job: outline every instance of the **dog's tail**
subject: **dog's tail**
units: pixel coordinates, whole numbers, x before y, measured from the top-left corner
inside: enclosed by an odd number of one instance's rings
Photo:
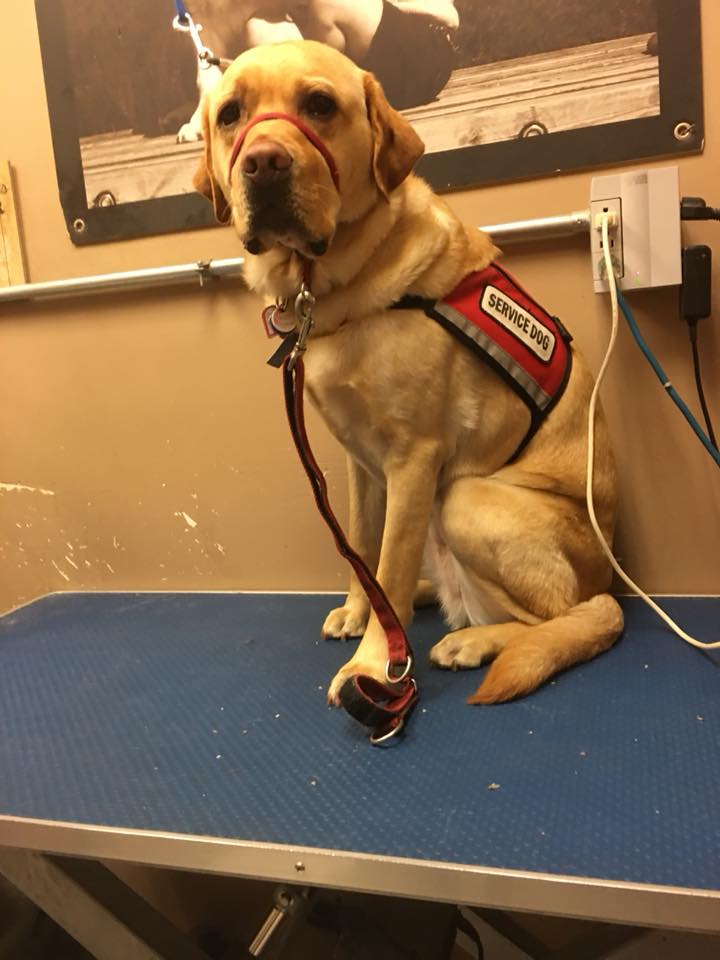
[[[558,672],[576,663],[590,659],[610,647],[623,630],[623,614],[617,602],[609,594],[600,594],[571,608],[562,615],[535,625],[529,625],[518,622],[497,625],[507,634],[503,646],[479,688],[467,701],[472,704],[487,704],[506,701],[529,693]],[[494,627],[484,627],[489,631]]]

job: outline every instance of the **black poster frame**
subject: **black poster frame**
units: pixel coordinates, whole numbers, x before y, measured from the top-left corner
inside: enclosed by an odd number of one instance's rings
[[[419,162],[416,170],[438,191],[448,191],[660,157],[671,158],[702,151],[704,143],[700,0],[656,0],[658,16],[658,52],[660,67],[660,113],[655,116],[448,150],[428,155]],[[74,244],[83,245],[174,232],[216,225],[209,203],[199,195],[184,194],[105,206],[88,207],[83,171],[67,38],[67,24],[63,0],[35,0],[59,193],[67,229]]]

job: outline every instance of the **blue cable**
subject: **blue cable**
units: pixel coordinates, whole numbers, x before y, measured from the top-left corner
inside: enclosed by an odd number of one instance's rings
[[[681,397],[672,385],[659,362],[645,341],[634,317],[622,293],[618,287],[617,294],[619,304],[632,334],[640,349],[652,367],[664,388],[680,410],[717,465],[720,467],[720,452],[711,442]]]

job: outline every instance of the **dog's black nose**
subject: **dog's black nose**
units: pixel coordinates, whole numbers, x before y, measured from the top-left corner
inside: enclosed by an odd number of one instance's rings
[[[242,172],[245,177],[254,183],[262,184],[287,179],[289,175],[293,160],[287,150],[279,144],[270,140],[263,140],[255,143],[249,148],[242,161]]]
[[[311,252],[317,256],[321,256],[327,251],[328,247],[328,241],[325,239],[321,239],[319,240],[313,241],[309,244]]]

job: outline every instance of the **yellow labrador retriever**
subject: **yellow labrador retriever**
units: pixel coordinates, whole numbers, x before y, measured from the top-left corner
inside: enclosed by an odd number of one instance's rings
[[[519,456],[513,456],[529,429],[529,407],[498,373],[420,309],[389,309],[408,294],[436,300],[449,294],[469,273],[486,268],[500,254],[486,235],[466,225],[411,171],[424,147],[407,121],[389,106],[377,81],[332,48],[308,40],[253,48],[234,61],[204,103],[204,156],[194,185],[212,200],[218,219],[231,221],[249,253],[244,271],[249,286],[267,299],[294,297],[300,287],[304,262],[312,260],[315,322],[305,359],[307,392],[330,429],[347,449],[350,493],[349,539],[374,571],[403,623],[409,623],[424,568],[453,631],[433,647],[430,660],[439,667],[468,668],[495,659],[471,703],[492,703],[527,694],[558,671],[608,649],[623,629],[621,609],[607,592],[612,574],[590,526],[584,498],[587,408],[594,380],[574,347],[571,371],[564,393]],[[362,636],[358,649],[329,685],[329,701],[335,704],[344,681],[359,674],[385,680],[386,637],[354,576],[344,605],[329,613],[322,630],[326,637]],[[598,519],[607,538],[612,538],[616,511],[615,471],[604,418],[598,414],[594,489]],[[253,117],[282,113],[252,125]]]

